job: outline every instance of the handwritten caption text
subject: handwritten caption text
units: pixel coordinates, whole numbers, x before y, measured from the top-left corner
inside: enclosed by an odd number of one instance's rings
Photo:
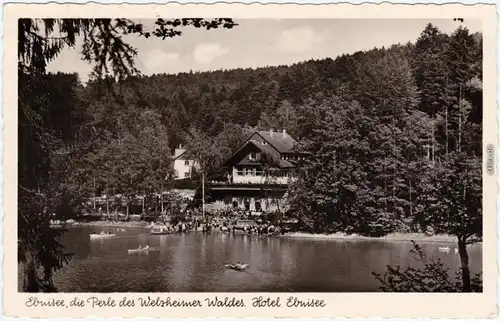
[[[326,303],[322,300],[311,298],[306,299],[295,296],[274,296],[260,296],[254,297],[249,300],[236,297],[223,297],[215,296],[202,299],[195,299],[191,300],[185,299],[176,299],[169,296],[164,297],[160,296],[155,297],[147,296],[136,298],[129,298],[125,296],[119,299],[116,299],[110,296],[105,298],[94,296],[85,298],[75,297],[69,301],[64,299],[48,298],[40,298],[36,296],[30,296],[25,303],[26,307],[31,308],[47,308],[45,307],[64,308],[132,308],[136,307],[159,308],[200,308],[204,307],[225,308],[243,308],[247,307],[258,308],[278,308],[282,307],[293,308],[321,308],[326,306]]]

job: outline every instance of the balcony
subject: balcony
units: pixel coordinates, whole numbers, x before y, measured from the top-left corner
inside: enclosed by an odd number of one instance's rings
[[[237,175],[233,177],[232,182],[234,184],[270,184],[285,185],[289,183],[290,178],[285,176],[279,176],[281,177],[273,176],[265,177],[261,176],[243,175]]]

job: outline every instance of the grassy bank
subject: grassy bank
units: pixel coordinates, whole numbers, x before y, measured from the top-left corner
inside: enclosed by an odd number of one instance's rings
[[[382,241],[398,241],[405,242],[416,241],[425,242],[448,243],[456,243],[456,237],[447,235],[437,235],[429,236],[424,234],[416,233],[392,233],[382,237],[370,237],[358,235],[354,234],[350,235],[344,233],[324,234],[314,234],[301,232],[287,233],[284,237],[297,238],[320,239],[355,240]]]
[[[107,227],[147,227],[151,225],[151,223],[143,221],[129,221],[125,222],[119,221],[93,221],[89,222],[79,222],[72,226],[86,226]]]

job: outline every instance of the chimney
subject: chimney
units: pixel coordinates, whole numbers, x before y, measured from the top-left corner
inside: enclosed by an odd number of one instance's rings
[[[282,132],[283,133],[283,137],[286,137],[287,134],[285,129],[283,129]]]
[[[273,132],[274,134],[272,127],[270,130],[270,136],[273,137]]]

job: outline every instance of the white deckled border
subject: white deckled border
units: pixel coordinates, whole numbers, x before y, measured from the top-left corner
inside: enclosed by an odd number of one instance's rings
[[[91,4],[81,5],[53,4],[7,4],[4,8],[4,68],[3,73],[4,125],[4,213],[4,248],[11,248],[5,252],[3,306],[5,314],[12,317],[87,317],[91,316],[106,317],[198,317],[246,317],[331,318],[335,317],[466,318],[490,318],[497,312],[497,299],[496,218],[497,212],[496,199],[498,192],[495,176],[483,175],[483,203],[484,223],[483,260],[484,292],[480,294],[446,294],[374,293],[365,294],[353,293],[232,293],[183,293],[161,294],[152,293],[96,294],[37,294],[38,298],[53,297],[70,301],[75,297],[87,298],[94,296],[104,299],[112,295],[118,302],[124,296],[131,298],[157,296],[188,300],[228,296],[245,300],[246,308],[135,308],[26,308],[25,303],[32,294],[17,293],[17,278],[16,237],[17,225],[15,212],[17,208],[17,53],[17,19],[21,17],[56,18],[85,17],[125,17],[139,19],[162,17],[230,17],[234,19],[255,18],[361,18],[412,19],[416,18],[435,19],[450,19],[458,17],[469,19],[482,19],[484,52],[483,71],[484,75],[483,148],[492,143],[498,150],[496,95],[497,91],[496,44],[496,31],[497,25],[495,7],[491,5],[466,5],[458,4],[436,5],[397,5],[388,3],[355,5],[347,4],[325,5],[263,4],[219,4],[209,5],[195,4],[141,5]],[[251,307],[251,299],[258,295],[280,297],[282,302],[289,296],[325,300],[327,308],[264,308],[256,309]]]

